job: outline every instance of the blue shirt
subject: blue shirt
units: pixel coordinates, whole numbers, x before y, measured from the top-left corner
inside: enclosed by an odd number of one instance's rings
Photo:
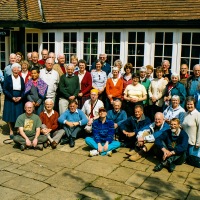
[[[123,121],[127,119],[127,115],[125,111],[123,110],[119,110],[121,111],[117,112],[113,110],[109,110],[107,113],[107,119],[112,120],[113,122],[118,124],[119,127]]]
[[[92,80],[92,85],[93,87],[101,90],[105,87],[107,79],[107,76],[105,72],[101,70],[102,71],[98,72],[96,70],[91,72]]]
[[[196,91],[197,91],[198,87],[198,85],[200,82],[200,77],[196,78],[193,78],[191,82],[191,84],[189,90],[189,96],[194,96]]]

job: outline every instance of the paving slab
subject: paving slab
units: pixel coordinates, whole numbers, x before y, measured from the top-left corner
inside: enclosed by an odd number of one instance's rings
[[[150,177],[160,179],[158,180],[162,180],[167,181],[171,175],[171,172],[170,174],[166,168],[163,168],[161,171],[152,173],[150,176]]]
[[[14,146],[10,144],[6,144],[8,145],[3,145],[3,148],[0,148],[0,157],[2,157],[6,155],[10,155],[8,154],[18,151],[18,149],[12,147]]]
[[[184,172],[182,172],[174,171],[171,175],[169,179],[168,180],[172,182],[182,183],[183,184],[186,180],[189,174],[190,173]]]
[[[70,169],[65,168],[45,181],[46,183],[50,184],[55,187],[62,188],[60,189],[67,190],[73,192],[79,192],[97,178],[95,175],[78,171]]]
[[[188,197],[187,200],[199,200],[200,198],[200,191],[192,189],[190,192]]]
[[[200,190],[200,178],[199,174],[191,173],[188,175],[188,177],[185,182],[185,183],[183,184],[188,185],[192,188],[199,190]]]
[[[3,161],[5,160],[0,160],[0,170],[5,168],[6,167],[10,166],[11,165],[13,164],[11,162]]]
[[[124,195],[128,195],[135,190],[135,188],[131,186],[125,184],[117,181],[108,179],[101,177],[99,177],[99,178],[95,180],[92,184],[92,186],[102,188],[104,190],[110,191],[115,193]]]
[[[122,166],[130,168],[141,171],[146,171],[149,167],[150,166],[142,163],[134,162],[133,162],[126,160],[125,161],[121,163],[121,167]]]
[[[198,174],[200,174],[200,168],[196,168],[196,166],[193,171],[193,173]]]
[[[154,192],[142,189],[138,188],[140,189],[136,189],[130,196],[135,198],[138,199],[152,200],[157,199],[155,198],[159,195],[155,192]]]
[[[194,168],[194,167],[187,164],[183,164],[181,165],[177,165],[175,169],[175,171],[189,172],[193,172]]]
[[[52,152],[52,149],[51,148],[47,148],[45,149],[44,147],[43,151],[39,150],[29,149],[24,150],[26,151],[22,151],[18,150],[17,152],[21,152],[20,153],[36,157],[40,157],[47,154]]]
[[[164,196],[159,196],[155,199],[158,200],[177,200],[177,199]]]
[[[88,173],[89,173],[101,176],[107,176],[109,174],[118,167],[118,165],[105,162],[103,162],[92,160],[88,160],[84,162],[74,169],[81,171]]]
[[[23,173],[23,176],[29,178],[43,182],[47,179],[49,178],[49,177],[38,174],[31,172],[27,172]]]
[[[47,187],[48,187],[48,185],[42,182],[28,178],[21,176],[17,176],[17,177],[11,180],[10,180],[3,184],[3,186],[17,190],[22,192],[28,194],[32,195],[38,193],[40,191],[41,191]]]
[[[79,154],[87,156],[89,155],[89,150],[90,152],[91,148],[85,144],[83,145],[80,147],[79,147],[72,152],[78,154]]]
[[[19,176],[16,174],[5,171],[0,171],[0,178],[1,176],[0,180],[0,184],[3,184],[4,182],[8,182],[7,181],[15,178]]]

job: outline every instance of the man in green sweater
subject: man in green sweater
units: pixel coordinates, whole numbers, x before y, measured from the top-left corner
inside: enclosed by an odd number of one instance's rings
[[[62,75],[60,79],[59,86],[58,84],[59,94],[59,111],[60,115],[65,112],[68,108],[69,101],[76,99],[80,89],[79,80],[78,76],[74,75],[74,66],[73,64],[69,64],[67,67],[67,73]]]

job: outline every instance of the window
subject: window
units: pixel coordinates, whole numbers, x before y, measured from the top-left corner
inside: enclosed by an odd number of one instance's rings
[[[181,52],[181,64],[188,64],[189,68],[189,72],[190,71],[192,70],[194,65],[200,63],[200,33],[192,33],[184,32],[186,33],[182,33],[182,37]]]
[[[55,33],[51,32],[47,33],[43,33],[42,42],[43,40],[42,44],[43,42],[43,49],[46,49],[50,52],[55,52]]]
[[[84,60],[88,63],[87,64],[91,66],[93,62],[97,59],[98,43],[98,32],[84,32],[84,34],[83,55]]]
[[[67,32],[69,33],[64,33],[63,36],[63,51],[66,57],[66,61],[69,62],[70,62],[70,58],[72,55],[76,55],[77,53],[77,33],[75,32]]]
[[[26,50],[27,52],[31,52],[35,51],[38,52],[38,33],[27,33],[26,36]]]
[[[3,71],[5,67],[6,66],[5,59],[5,36],[0,36],[0,66]]]
[[[144,50],[145,36],[145,32],[129,32],[128,35],[128,62],[133,64],[132,65],[136,68],[134,68],[134,72],[136,72],[137,68],[143,66],[144,62]]]
[[[120,49],[121,33],[119,32],[106,32],[105,35],[105,52],[107,55],[107,62],[111,65],[113,65],[115,60],[120,59]]]
[[[169,60],[170,64],[172,60],[173,38],[173,32],[156,32],[155,35],[155,44],[154,61],[154,67],[160,66],[163,59],[164,60]]]

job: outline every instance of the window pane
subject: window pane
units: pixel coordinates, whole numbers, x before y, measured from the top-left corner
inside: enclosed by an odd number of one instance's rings
[[[143,59],[143,57],[141,57],[137,56],[136,59],[136,67],[142,67],[144,62]]]
[[[1,51],[5,51],[5,43],[1,43],[0,45],[1,49]]]
[[[92,35],[92,42],[98,42],[98,33],[96,32],[91,33]]]
[[[129,32],[128,41],[128,43],[135,43],[136,41],[136,32]]]
[[[172,56],[172,45],[165,45],[164,52],[164,56]]]
[[[64,33],[64,42],[69,42],[69,33]]]
[[[192,44],[200,44],[200,33],[193,33],[192,42]]]
[[[200,56],[200,46],[192,46],[192,52],[191,57],[194,57],[199,58]]]
[[[137,55],[144,55],[144,45],[140,44],[138,44],[137,47]]]
[[[155,45],[155,56],[162,56],[163,52],[163,45]]]
[[[114,61],[118,60],[120,57],[118,55],[114,55],[116,56],[113,56],[113,64],[114,62]]]
[[[97,54],[97,44],[92,44],[91,47],[91,54]]]
[[[111,32],[107,33],[109,32],[105,33],[105,42],[108,43],[112,43],[112,33]]]
[[[112,44],[105,44],[105,53],[108,54],[112,54]]]
[[[71,42],[77,42],[77,33],[71,33]]]
[[[33,42],[38,42],[38,33],[33,33]]]
[[[91,55],[91,63],[95,62],[97,59],[97,55]]]
[[[38,44],[33,44],[33,51],[37,51],[38,53]],[[32,50],[31,49],[31,51],[32,51]]]
[[[163,60],[169,60],[170,63],[172,63],[171,60],[172,62],[172,58],[170,57],[164,57]],[[170,67],[171,69],[171,64]]]
[[[49,42],[55,42],[55,33],[49,33]]]
[[[111,56],[109,55],[107,55],[107,61],[105,61],[111,65]]]
[[[120,32],[114,32],[113,43],[120,43]]]
[[[135,48],[135,44],[129,44],[128,47],[128,54],[131,55],[135,55],[135,51],[136,53]]]
[[[191,37],[191,33],[183,33],[182,36],[182,44],[190,44]]]
[[[76,54],[77,52],[76,44],[71,43],[71,51],[69,52]]]
[[[113,47],[113,54],[120,54],[120,44],[114,44]],[[114,58],[113,57],[113,59],[114,59]]]
[[[51,42],[49,45],[49,51],[51,52],[55,52],[55,47],[54,43],[52,44]]]
[[[157,32],[156,35],[155,43],[163,43],[163,34],[165,33]]]
[[[154,60],[154,66],[155,68],[162,65],[161,64],[161,63],[163,59],[160,57],[155,57]]]
[[[88,55],[84,55],[84,59],[88,65],[90,62],[90,56]]]
[[[199,64],[199,59],[191,59],[191,69],[195,66],[193,65]]]
[[[90,54],[90,44],[84,44],[84,53],[86,54]]]
[[[70,62],[70,55],[69,54],[65,54],[65,57],[66,63]]]
[[[190,47],[188,46],[182,46],[181,58],[182,57],[190,57]]]
[[[48,42],[48,33],[43,33],[43,42]]]
[[[134,67],[135,65],[135,56],[129,56],[128,59],[128,61],[130,64],[131,62]]]
[[[26,36],[26,41],[28,42],[32,42],[32,34],[31,33],[27,33]]]
[[[137,43],[144,43],[145,39],[145,33],[143,32],[138,32],[137,35]]]
[[[1,61],[4,62],[5,60],[5,52],[1,52]]]
[[[173,42],[173,33],[165,33],[165,44],[172,44]]]
[[[85,32],[84,35],[84,42],[90,42],[90,33],[89,32]]]
[[[27,52],[32,52],[32,45],[31,44],[27,44]]]
[[[69,45],[70,44],[66,43],[64,45],[64,53],[69,53]]]
[[[43,43],[43,49],[48,49],[48,43]]]

